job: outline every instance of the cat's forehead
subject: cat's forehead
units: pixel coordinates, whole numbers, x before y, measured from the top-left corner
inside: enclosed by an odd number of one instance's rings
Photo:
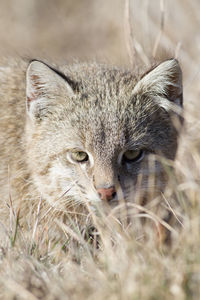
[[[72,100],[70,104],[70,119],[71,125],[82,133],[81,136],[85,137],[87,143],[95,145],[99,149],[107,146],[114,149],[117,147],[122,148],[125,144],[127,139],[129,140],[132,135],[137,139],[137,135],[141,136],[142,126],[139,125],[149,113],[147,112],[148,108],[150,111],[154,109],[154,104],[147,106],[138,99],[132,96],[133,88],[135,84],[135,78],[132,74],[126,73],[118,73],[118,70],[106,70],[105,73],[101,70],[97,74],[90,79],[89,77],[82,83],[81,88]]]
[[[141,107],[135,105],[135,100],[129,99],[130,103],[126,100],[115,97],[109,100],[102,99],[100,96],[96,95],[96,103],[87,105],[87,101],[93,101],[90,99],[84,99],[85,102],[82,107],[77,107],[75,112],[70,117],[72,126],[77,129],[78,135],[84,147],[94,152],[97,156],[112,157],[116,152],[116,155],[126,147],[129,148],[130,144],[136,145],[141,140],[145,133],[147,126],[144,116],[147,114],[143,111],[142,104]],[[127,101],[127,105],[121,105],[120,100]],[[108,103],[106,105],[102,104],[104,100]]]
[[[81,92],[85,92],[91,94],[95,93],[108,94],[113,92],[118,94],[129,87],[132,89],[136,83],[140,75],[137,72],[120,69],[116,67],[111,66],[109,67],[102,64],[90,63],[92,64],[86,64],[75,64],[69,67],[65,67],[63,71],[66,75],[68,77],[77,83],[78,88]]]
[[[67,109],[66,121],[71,123],[72,128],[77,130],[78,134],[78,138],[85,148],[89,149],[101,156],[113,157],[114,153],[126,148],[135,147],[135,145],[147,143],[154,143],[157,137],[156,133],[154,134],[155,128],[161,127],[160,120],[163,116],[158,117],[162,112],[160,107],[155,102],[152,97],[139,95],[133,96],[133,90],[138,80],[132,72],[125,72],[115,69],[105,69],[101,67],[87,67],[82,70],[73,70],[73,80],[77,80],[79,84],[79,88],[69,105]],[[149,132],[154,132],[150,136]]]

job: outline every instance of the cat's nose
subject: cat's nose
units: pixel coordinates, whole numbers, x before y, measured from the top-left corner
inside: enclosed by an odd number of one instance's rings
[[[114,186],[107,188],[101,188],[97,189],[97,191],[101,199],[105,201],[109,201],[113,199],[114,198],[116,194],[116,190]]]

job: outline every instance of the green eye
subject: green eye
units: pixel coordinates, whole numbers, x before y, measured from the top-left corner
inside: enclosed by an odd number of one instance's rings
[[[138,161],[143,158],[144,151],[142,150],[126,150],[128,151],[124,152],[123,157],[126,162],[134,162]]]
[[[74,161],[79,162],[84,162],[88,161],[89,157],[88,159],[88,154],[85,152],[79,151],[75,151],[77,152],[72,152],[71,155],[71,157]]]

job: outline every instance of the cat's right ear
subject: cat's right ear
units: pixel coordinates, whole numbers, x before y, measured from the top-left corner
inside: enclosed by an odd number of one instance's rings
[[[62,95],[71,97],[74,95],[74,91],[68,82],[64,78],[64,76],[55,70],[44,63],[40,61],[34,60],[29,65],[27,69],[26,76],[26,102],[27,110],[29,114],[33,118],[36,116],[41,119],[45,116],[50,112],[52,107],[55,106],[57,98]]]

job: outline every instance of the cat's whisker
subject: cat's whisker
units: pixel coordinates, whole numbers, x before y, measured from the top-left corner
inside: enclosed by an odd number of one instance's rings
[[[119,205],[141,200],[145,206],[145,198],[150,201],[158,191],[162,191],[166,179],[161,175],[166,171],[157,156],[154,162],[151,158],[153,153],[161,154],[169,160],[174,160],[177,148],[178,132],[172,121],[173,113],[171,103],[178,107],[182,107],[182,89],[181,70],[176,59],[172,59],[163,62],[146,72],[139,74],[132,70],[123,70],[95,63],[87,64],[76,63],[71,66],[60,66],[59,70],[41,61],[33,60],[29,63],[22,60],[18,63],[10,63],[10,69],[2,69],[0,80],[2,89],[10,93],[2,93],[0,116],[3,121],[0,126],[2,141],[1,145],[3,154],[0,174],[3,184],[3,191],[10,188],[4,181],[8,158],[5,154],[9,152],[9,162],[13,168],[13,188],[12,199],[13,203],[22,199],[37,199],[40,194],[44,200],[41,205],[41,209],[46,206],[46,214],[42,214],[41,220],[55,217],[63,218],[64,222],[71,221],[69,215],[81,212],[100,214]],[[29,201],[22,201],[24,212],[28,206]],[[9,114],[5,120],[4,112],[7,106]],[[25,117],[16,119],[16,113]],[[26,99],[26,113],[23,107]],[[22,80],[26,73],[26,81]]]

